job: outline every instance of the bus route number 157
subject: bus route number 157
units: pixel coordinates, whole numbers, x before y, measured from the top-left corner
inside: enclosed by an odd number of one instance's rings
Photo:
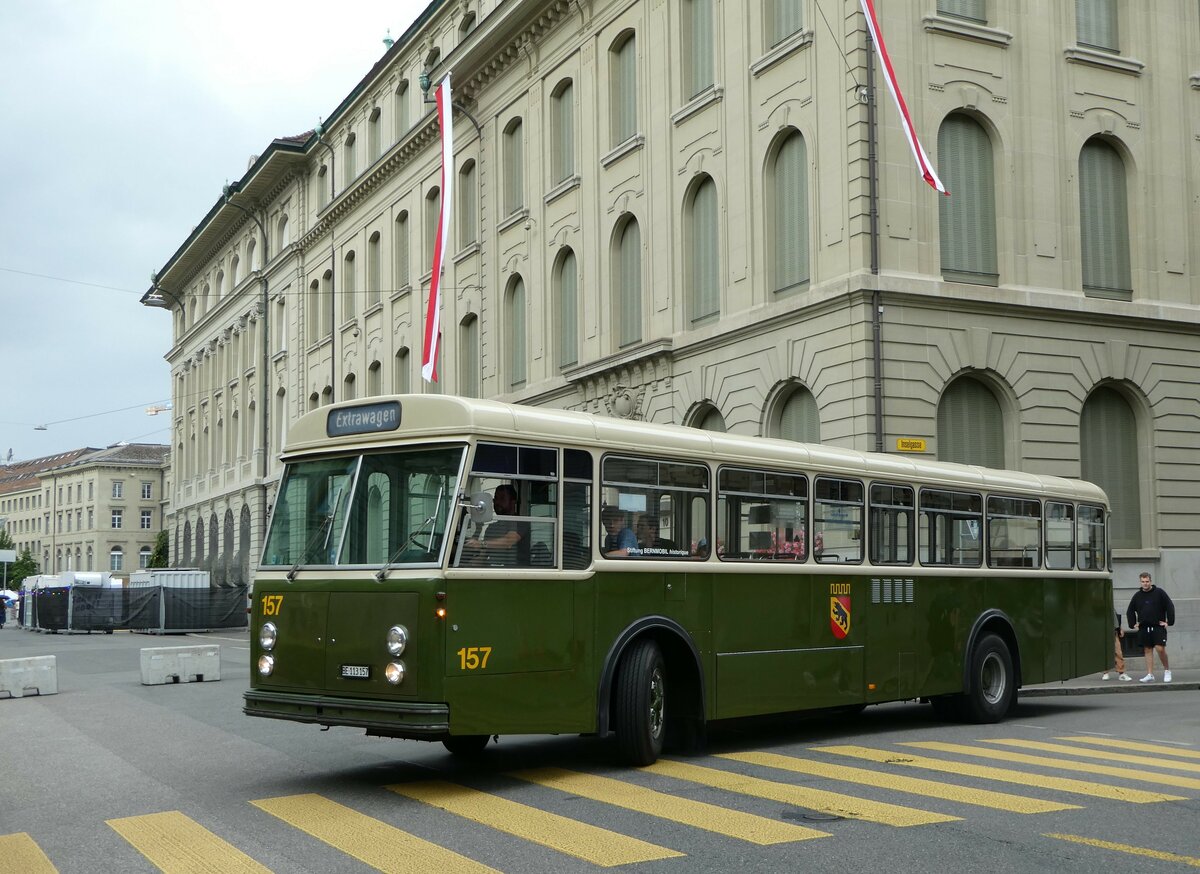
[[[264,595],[262,598],[262,616],[278,616],[281,612],[283,597],[282,593],[274,595]]]
[[[456,652],[460,659],[460,669],[467,670],[485,669],[492,650],[491,647],[484,646],[476,647],[461,648]]]

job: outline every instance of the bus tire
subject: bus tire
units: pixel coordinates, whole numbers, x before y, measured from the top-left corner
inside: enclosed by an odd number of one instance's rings
[[[984,634],[972,650],[970,666],[969,683],[964,698],[965,717],[971,722],[982,724],[998,722],[1006,716],[1013,704],[1016,692],[1016,680],[1012,657],[1007,644],[997,634]]]
[[[614,704],[614,722],[621,758],[633,766],[644,766],[654,763],[662,752],[666,726],[666,681],[665,662],[658,644],[648,638],[634,642],[622,658],[616,679],[616,698]]]
[[[490,739],[490,735],[457,735],[443,739],[443,746],[453,755],[466,758],[475,757],[481,755]]]

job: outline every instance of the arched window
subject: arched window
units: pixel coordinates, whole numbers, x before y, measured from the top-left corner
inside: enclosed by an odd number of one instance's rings
[[[305,320],[307,341],[309,345],[315,344],[322,338],[321,327],[321,307],[322,299],[319,280],[315,279],[310,283],[305,303]]]
[[[288,219],[288,215],[284,212],[280,217],[277,224],[277,252],[282,252],[290,243],[290,235]]]
[[[407,80],[401,80],[398,84],[394,96],[395,118],[395,136],[398,141],[408,130],[410,126],[409,113],[409,86]]]
[[[714,407],[709,406],[695,417],[693,427],[702,430],[723,433],[726,431],[726,423],[720,411]]]
[[[371,164],[380,157],[382,153],[382,139],[380,130],[381,126],[381,109],[375,106],[368,119],[368,159]]]
[[[527,378],[527,338],[525,288],[522,278],[518,275],[510,281],[505,299],[505,324],[508,353],[508,389],[514,390],[523,386]]]
[[[523,151],[523,122],[518,118],[511,121],[505,128],[503,146],[504,150],[503,169],[504,212],[506,216],[517,212],[524,208]]]
[[[613,299],[616,311],[614,315],[619,346],[624,347],[641,341],[642,301],[641,278],[641,252],[640,229],[636,219],[630,216],[617,229],[617,244],[614,251],[614,268],[612,272],[615,285]]]
[[[411,369],[409,359],[409,351],[408,347],[402,347],[397,352],[394,359],[393,388],[394,393],[401,394],[411,392]]]
[[[109,570],[113,572],[118,572],[123,570],[123,560],[124,558],[122,546],[113,546],[110,551],[110,565]]]
[[[953,113],[943,121],[938,134],[938,165],[941,177],[954,196],[939,198],[941,265],[943,277],[951,281],[996,285],[999,281],[997,261],[995,192],[993,155],[990,137],[980,124],[965,114]]]
[[[373,360],[370,364],[368,368],[366,391],[368,396],[378,396],[382,394],[382,368],[381,363],[377,360]]]
[[[308,401],[308,411],[312,411],[318,409],[320,406],[320,395],[316,391],[310,394]]]
[[[425,218],[426,250],[431,253],[434,248],[440,220],[440,188],[434,185],[425,196]]]
[[[767,46],[773,46],[778,44],[788,37],[800,30],[803,24],[802,7],[802,0],[767,0],[766,4],[765,17],[767,28]]]
[[[349,186],[357,176],[356,147],[356,135],[352,132],[347,135],[343,148],[343,182],[344,188]]]
[[[772,289],[777,292],[793,289],[810,280],[807,166],[806,144],[799,131],[791,130],[778,145],[772,158],[766,189],[772,218],[770,243],[771,247]]]
[[[381,272],[381,234],[376,230],[371,235],[368,241],[367,256],[366,301],[368,308],[381,302],[382,283]]]
[[[344,258],[341,293],[342,297],[342,320],[348,320],[354,318],[357,312],[356,295],[355,252],[352,250],[347,252]]]
[[[479,319],[474,314],[468,314],[460,323],[458,388],[460,395],[467,397],[480,397],[480,389]]]
[[[139,569],[148,569],[152,551],[150,546],[143,546],[139,551]]]
[[[808,388],[801,386],[797,386],[788,392],[778,409],[778,419],[773,430],[776,437],[797,442],[820,443],[820,420],[815,398]]]
[[[409,231],[408,214],[407,210],[401,210],[395,221],[394,260],[395,284],[397,290],[404,289],[410,285],[409,262]]]
[[[1138,462],[1138,440],[1136,418],[1128,401],[1116,390],[1110,387],[1099,387],[1090,394],[1081,411],[1080,432],[1081,474],[1083,479],[1093,482],[1104,489],[1109,499],[1112,514],[1109,527],[1112,548],[1134,549],[1143,547],[1140,491],[1141,473]]]
[[[684,97],[689,100],[714,84],[714,40],[712,0],[684,0],[682,9],[684,30]]]
[[[280,386],[276,393],[273,415],[274,435],[274,441],[273,451],[278,452],[282,451],[286,440],[287,424],[286,389]]]
[[[236,289],[239,279],[239,271],[240,261],[239,257],[236,253],[231,257],[230,268],[230,275],[229,284],[230,290]]]
[[[356,375],[352,372],[344,376],[343,385],[343,390],[341,400],[346,401],[356,399]]]
[[[636,37],[631,30],[621,35],[610,50],[610,86],[609,90],[610,108],[611,144],[614,148],[634,136],[637,130]]]
[[[719,226],[716,185],[711,177],[704,176],[693,188],[686,205],[685,234],[687,257],[687,281],[689,289],[688,298],[691,318],[694,323],[720,313]]]
[[[551,115],[551,182],[555,185],[564,181],[574,174],[574,106],[573,83],[569,78],[558,84],[552,94]]]
[[[252,237],[246,242],[246,259],[249,271],[253,272],[260,267],[256,259],[256,239]]]
[[[465,248],[478,240],[478,229],[476,177],[476,165],[474,160],[467,160],[460,171],[458,192],[459,202],[459,226],[460,248]]]
[[[576,259],[572,250],[564,247],[558,258],[553,277],[557,314],[558,363],[561,369],[578,363],[578,275]]]
[[[331,195],[331,191],[329,179],[329,173],[327,165],[322,164],[319,168],[314,181],[315,187],[317,207],[318,211],[325,208],[329,203]]]
[[[937,419],[938,460],[996,468],[1005,468],[1004,423],[1000,405],[993,392],[980,380],[964,375],[951,382],[944,392],[938,404]]]
[[[1097,295],[1128,299],[1132,291],[1129,226],[1125,164],[1116,149],[1098,136],[1083,145],[1079,161],[1082,284],[1084,290]]]
[[[219,270],[216,275],[214,287],[215,287],[214,300],[220,300],[223,296],[225,292],[224,285],[225,276],[224,272]]]
[[[239,557],[240,577],[237,583],[242,584],[248,582],[250,578],[249,573],[249,560],[251,541],[251,519],[249,507],[244,505],[241,511],[239,521]]]
[[[468,34],[474,30],[477,22],[476,14],[472,12],[465,14],[458,28],[459,39],[460,43]]]

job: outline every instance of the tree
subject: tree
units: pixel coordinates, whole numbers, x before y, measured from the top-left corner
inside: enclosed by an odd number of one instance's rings
[[[40,573],[40,568],[27,547],[19,555],[16,562],[9,567],[8,574],[8,587],[13,590],[18,590],[26,578]]]
[[[165,568],[169,567],[169,547],[168,532],[164,529],[158,532],[154,548],[150,557],[148,564],[148,568]]]

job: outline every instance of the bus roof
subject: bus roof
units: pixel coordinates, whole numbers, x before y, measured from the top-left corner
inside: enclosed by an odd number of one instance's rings
[[[335,404],[304,414],[290,429],[282,459],[287,462],[316,453],[367,451],[418,440],[486,439],[589,446],[607,452],[646,453],[673,458],[786,469],[798,467],[810,472],[917,483],[935,482],[945,486],[1033,496],[1066,496],[1107,506],[1106,496],[1098,486],[1086,481],[931,460],[920,456],[889,455],[786,440],[707,431],[689,427],[620,419],[578,412],[445,395],[398,395],[367,398]],[[384,430],[356,430],[343,436],[329,437],[327,427],[333,415],[350,410],[379,410],[387,406],[399,412],[395,427]]]

